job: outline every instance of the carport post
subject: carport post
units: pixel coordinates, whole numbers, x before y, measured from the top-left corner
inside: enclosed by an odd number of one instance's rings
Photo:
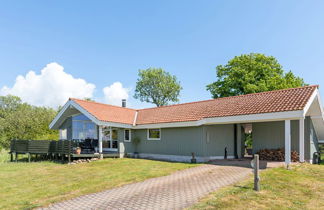
[[[256,191],[260,191],[260,185],[259,181],[260,183],[259,170],[259,155],[257,154],[254,155],[254,161],[253,159],[254,163],[253,165],[254,171],[254,190]]]
[[[304,136],[305,138],[304,133],[304,118],[301,118],[299,121],[299,160],[300,162],[304,162]]]
[[[102,137],[103,139],[102,130],[102,126],[99,126],[99,149],[100,159],[103,159],[102,148]]]
[[[291,121],[289,120],[285,120],[285,162],[287,169],[288,169],[291,162]]]

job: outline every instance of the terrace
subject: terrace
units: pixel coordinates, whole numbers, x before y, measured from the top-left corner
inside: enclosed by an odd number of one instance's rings
[[[102,153],[98,153],[98,140],[92,139],[88,139],[84,140],[61,140],[57,141],[53,140],[15,140],[11,141],[10,149],[11,161],[18,161],[18,157],[22,154],[28,156],[28,161],[31,162],[31,156],[33,155],[42,157],[42,159],[53,160],[59,160],[71,162],[75,158],[89,158],[96,157],[100,158],[109,157],[119,157],[120,155],[119,151],[105,151]]]

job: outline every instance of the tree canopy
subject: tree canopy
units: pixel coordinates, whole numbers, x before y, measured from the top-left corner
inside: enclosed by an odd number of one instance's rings
[[[244,54],[233,58],[225,65],[220,65],[216,67],[216,72],[217,80],[207,86],[207,90],[211,92],[213,98],[217,98],[231,96],[253,93],[275,90],[281,89],[298,87],[306,85],[303,79],[294,75],[291,71],[285,72],[282,67],[278,62],[275,57],[257,53],[252,53],[250,54]]]
[[[137,80],[134,98],[139,99],[144,102],[152,103],[159,107],[160,106],[168,105],[169,102],[177,102],[179,101],[178,97],[182,88],[179,81],[177,80],[176,76],[174,76],[160,68],[150,68],[145,70],[139,70],[138,76],[139,76],[138,80]]]
[[[0,148],[8,148],[10,144],[10,140],[17,139],[31,139],[35,140],[40,139],[45,140],[54,139],[58,139],[58,132],[54,130],[50,130],[48,126],[57,113],[54,109],[43,107],[38,107],[23,103],[19,97],[9,95],[7,96],[0,96]]]

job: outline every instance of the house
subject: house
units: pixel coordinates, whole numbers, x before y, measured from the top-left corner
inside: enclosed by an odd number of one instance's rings
[[[176,161],[190,161],[193,152],[199,162],[224,158],[226,149],[228,158],[241,158],[244,154],[244,132],[252,129],[253,149],[253,154],[263,149],[285,148],[285,161],[288,165],[291,160],[290,153],[293,149],[299,153],[301,162],[307,161],[312,162],[314,152],[318,151],[318,141],[324,138],[324,126],[323,113],[318,86],[306,86],[302,87],[215,99],[144,109],[133,109],[71,98],[51,123],[50,128],[60,130],[60,138],[82,142],[87,141],[92,144],[92,150],[87,147],[81,152],[97,152],[101,154],[112,152],[119,153],[121,157],[125,154],[131,155],[137,151],[142,158],[162,159]],[[137,146],[131,142],[136,137],[141,140]]]

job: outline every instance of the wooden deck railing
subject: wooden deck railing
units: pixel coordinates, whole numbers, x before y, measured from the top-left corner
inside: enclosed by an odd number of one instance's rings
[[[15,159],[16,163],[18,159],[18,155],[22,154],[26,154],[30,163],[31,159],[31,155],[35,155],[36,157],[40,156],[44,159],[51,160],[55,160],[62,159],[62,163],[66,158],[70,162],[74,158],[82,158],[101,157],[98,153],[89,153],[75,154],[74,148],[78,147],[80,142],[78,142],[71,140],[58,140],[60,141],[52,140],[12,140],[10,146],[11,162]],[[120,157],[119,152],[114,152],[112,153],[102,153],[102,157]]]
[[[69,162],[71,159],[71,155],[73,154],[73,150],[72,143],[70,140],[61,140],[57,141],[51,140],[12,140],[11,143],[10,147],[11,161],[13,161],[13,157],[15,154],[15,159],[17,162],[18,155],[21,154],[27,154],[28,156],[28,161],[30,161],[31,157],[31,155],[41,155],[47,157],[45,158],[53,159],[61,157],[63,161],[63,157],[68,157]]]

